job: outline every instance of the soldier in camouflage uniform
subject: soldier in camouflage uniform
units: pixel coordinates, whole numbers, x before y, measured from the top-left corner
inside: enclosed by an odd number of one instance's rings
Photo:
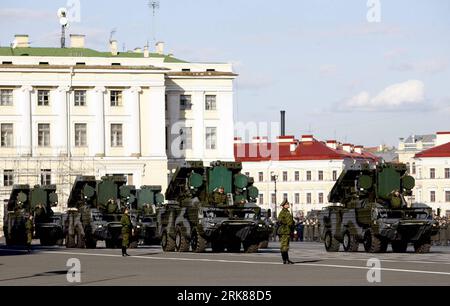
[[[33,220],[33,216],[30,214],[26,221],[25,226],[27,238],[27,248],[28,252],[31,252],[31,245],[33,237],[34,227]]]
[[[132,225],[130,217],[128,208],[126,208],[123,214],[121,219],[122,231],[122,256],[129,256],[129,255],[126,250],[129,246],[130,242],[130,236],[132,233]]]
[[[213,192],[211,198],[211,202],[216,205],[225,205],[227,200],[227,197],[224,192],[224,187],[222,186],[220,186]]]
[[[283,261],[283,264],[295,264],[289,260],[289,256],[288,254],[291,231],[291,228],[294,223],[293,218],[291,214],[288,209],[289,207],[289,202],[286,200],[284,200],[281,205],[283,208],[280,213],[278,217],[279,226],[277,234],[279,235],[280,239],[280,249]]]

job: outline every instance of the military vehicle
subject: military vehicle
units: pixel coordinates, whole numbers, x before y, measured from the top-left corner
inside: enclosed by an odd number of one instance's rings
[[[126,177],[119,175],[105,176],[98,181],[92,176],[78,176],[75,180],[68,201],[68,209],[65,221],[66,247],[95,248],[98,240],[104,241],[107,248],[121,247],[121,234],[122,226],[120,221],[125,207],[129,208],[134,231],[134,235],[130,239],[131,247],[136,247],[140,238],[151,242],[155,235],[155,213],[149,214],[147,208],[161,203],[165,198],[161,195],[161,186],[142,186],[140,190],[131,185],[126,185]]]
[[[274,223],[271,219],[271,209],[266,210],[262,208],[260,217],[263,222],[264,222],[264,226],[267,228],[265,237],[263,237],[264,240],[260,242],[259,247],[261,249],[268,248],[269,242],[273,234],[274,228]]]
[[[49,245],[62,244],[63,236],[62,215],[53,212],[52,208],[58,204],[58,198],[55,185],[46,185],[44,186],[36,185],[32,188],[27,184],[20,184],[13,186],[8,202],[6,205],[6,211],[4,217],[4,232],[7,245],[25,245],[27,240],[27,236],[25,228],[25,222],[30,214],[34,217],[34,224],[35,234],[34,238],[40,239],[41,245]]]
[[[345,251],[356,252],[362,241],[366,252],[386,252],[389,242],[394,252],[406,252],[409,243],[413,243],[416,253],[430,252],[430,237],[436,232],[438,227],[432,216],[431,208],[423,204],[410,204],[406,201],[405,196],[411,196],[415,183],[414,178],[408,175],[406,166],[402,164],[387,163],[371,164],[360,162],[354,162],[345,168],[333,187],[328,197],[328,201],[334,204],[326,208],[319,213],[319,221],[321,225],[321,233],[327,251],[334,252],[338,251],[342,242]]]
[[[264,222],[260,218],[260,208],[254,203],[258,195],[258,189],[253,186],[253,179],[241,173],[241,163],[233,162],[212,162],[210,167],[204,167],[202,161],[186,161],[176,169],[170,181],[165,195],[169,203],[161,207],[158,212],[158,226],[161,237],[161,244],[164,251],[169,252],[173,251],[186,252],[190,250],[194,252],[204,252],[209,244],[214,252],[220,252],[226,249],[231,252],[239,252],[242,244],[245,252],[257,252],[260,243],[267,238],[267,229]],[[223,188],[223,194],[218,190]]]

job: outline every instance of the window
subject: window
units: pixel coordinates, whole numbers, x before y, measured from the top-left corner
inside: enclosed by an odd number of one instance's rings
[[[121,147],[122,145],[122,124],[111,124],[111,147]]]
[[[435,179],[435,168],[430,168],[430,179]]]
[[[258,178],[259,182],[262,182],[263,180],[263,172],[259,172],[258,174]]]
[[[450,202],[450,191],[445,191],[445,202]]]
[[[299,181],[299,171],[295,171],[294,175],[295,179],[295,181]]]
[[[180,139],[181,137],[180,146],[180,150],[192,149],[192,127],[184,127],[180,129]]]
[[[264,198],[263,194],[259,194],[259,204],[264,204]]]
[[[217,128],[215,127],[207,127],[206,130],[206,149],[216,149],[217,135]]]
[[[406,166],[407,172],[410,172],[410,163],[408,162],[407,161]]]
[[[86,104],[86,90],[75,90],[74,93],[74,106],[85,106]]]
[[[245,172],[245,175],[249,177],[250,175],[250,173],[249,172]]]
[[[114,107],[121,106],[122,106],[122,91],[114,90],[113,89],[110,93],[110,106]]]
[[[14,183],[13,174],[13,170],[5,170],[7,169],[3,170],[3,186],[12,186]]]
[[[430,191],[430,202],[435,202],[436,200],[436,195],[435,191]]]
[[[169,142],[169,137],[168,128],[166,125],[165,130],[165,149],[168,150]]]
[[[319,181],[323,181],[323,171],[321,170],[319,171],[318,172],[318,179]]]
[[[184,111],[187,110],[191,110],[191,105],[192,107],[191,100],[191,95],[180,95],[180,110]]]
[[[307,181],[311,181],[311,171],[307,171],[306,176]]]
[[[216,110],[216,95],[206,95],[205,98],[205,110]]]
[[[41,169],[41,185],[50,185],[51,183],[51,169]]]
[[[300,202],[300,195],[299,193],[295,193],[294,196],[294,202],[295,204],[299,204]]]
[[[275,193],[272,193],[271,196],[271,203],[274,204],[276,203],[276,197]]]
[[[272,173],[271,174],[271,181],[274,182],[275,182],[277,175]]]
[[[182,72],[189,72],[192,70],[189,68],[182,68]]]
[[[445,171],[444,176],[447,180],[448,179],[450,178],[450,168],[445,168],[444,173]]]
[[[416,174],[416,165],[414,161],[412,164],[411,174]]]
[[[324,194],[323,193],[319,193],[318,196],[318,203],[322,204],[324,201]]]
[[[9,123],[2,123],[1,126],[1,147],[12,147],[13,145],[13,124]]]
[[[168,96],[166,93],[165,98],[165,109],[167,112],[168,108]]]
[[[131,173],[129,174],[127,174],[127,184],[129,185],[133,185],[133,174]]]
[[[38,124],[38,146],[41,147],[46,147],[50,146],[50,124]]]
[[[307,193],[306,196],[306,200],[307,204],[311,204],[312,202],[312,194],[311,193]]]
[[[48,90],[38,90],[38,98],[37,105],[40,106],[49,106],[49,101],[50,91]]]
[[[283,181],[288,181],[288,172],[287,171],[283,171]]]
[[[333,169],[332,176],[333,181],[336,181],[337,179],[337,172],[338,171],[334,170]]]
[[[12,106],[13,104],[13,90],[11,89],[0,89],[0,106]]]
[[[288,200],[288,194],[287,193],[283,193],[283,200]]]
[[[87,146],[87,124],[85,123],[75,123],[75,145],[76,147],[80,147]]]

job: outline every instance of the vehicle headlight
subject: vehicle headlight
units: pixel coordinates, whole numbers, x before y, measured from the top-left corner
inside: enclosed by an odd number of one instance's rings
[[[258,227],[263,227],[263,225],[262,224],[258,224]]]
[[[101,228],[103,227],[103,225],[99,225],[96,227]]]
[[[139,225],[136,226],[138,230],[139,229],[142,227]]]
[[[208,224],[213,227],[216,225],[215,223],[211,222]]]

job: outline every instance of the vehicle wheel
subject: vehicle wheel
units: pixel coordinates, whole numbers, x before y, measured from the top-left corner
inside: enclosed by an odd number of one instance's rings
[[[60,238],[56,240],[56,245],[61,246],[63,246],[63,238]]]
[[[195,252],[200,253],[205,251],[207,243],[206,239],[205,239],[194,230],[191,236],[191,247],[193,252]]]
[[[243,245],[245,254],[246,253],[254,253],[258,252],[259,243],[255,243],[257,244],[250,242],[244,242]]]
[[[403,241],[392,241],[391,244],[393,252],[398,253],[405,253],[407,251],[408,243]]]
[[[86,248],[93,249],[95,249],[96,248],[97,240],[93,238],[88,238],[86,241]]]
[[[343,247],[346,252],[357,252],[359,247],[359,243],[356,236],[352,234],[351,235],[349,231],[346,231],[343,236]]]
[[[105,243],[106,248],[114,248],[115,246],[115,244],[113,240],[111,239],[107,239],[106,238]]]
[[[267,240],[265,240],[261,242],[260,241],[259,248],[263,249],[268,248],[269,241]]]
[[[225,247],[223,243],[224,242],[218,241],[211,241],[211,247],[213,252],[218,252],[216,253],[223,252],[225,248]]]
[[[325,235],[324,242],[325,247],[327,252],[338,252],[340,247],[340,245],[339,241],[334,238],[331,232],[332,231],[327,231]]]
[[[188,252],[190,247],[190,245],[187,239],[183,233],[180,227],[177,227],[176,231],[175,240],[175,250],[179,252]]]
[[[431,243],[430,239],[426,239],[428,240],[421,240],[414,243],[414,248],[416,253],[429,253],[431,248]]]
[[[162,245],[163,251],[168,252],[173,252],[175,249],[175,240],[168,235],[167,231],[164,231],[162,234],[161,247]]]
[[[373,234],[373,231],[369,229],[370,230],[367,230],[364,236],[364,248],[366,252],[375,253],[386,252],[387,248],[387,241],[383,239],[379,238]]]

